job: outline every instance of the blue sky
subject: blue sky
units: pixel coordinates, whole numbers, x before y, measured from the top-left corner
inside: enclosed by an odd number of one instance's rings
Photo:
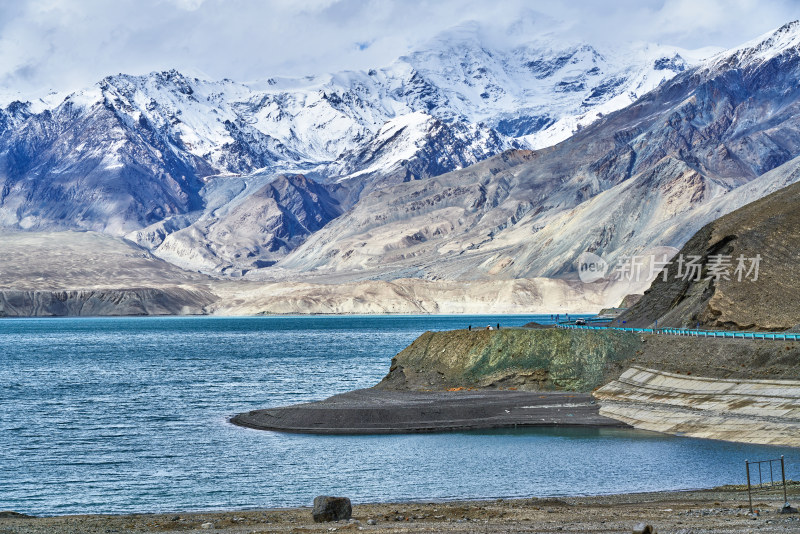
[[[137,74],[170,68],[243,81],[262,79],[277,75],[300,75],[383,66],[443,30],[472,19],[484,22],[497,40],[507,39],[503,29],[522,18],[532,23],[526,28],[529,34],[548,30],[555,39],[582,40],[594,43],[635,40],[695,48],[706,46],[731,47],[800,17],[800,3],[795,0],[615,0],[526,1],[518,0],[37,0],[0,0],[0,90],[33,93],[48,89],[63,91],[86,86],[109,74],[121,72]]]

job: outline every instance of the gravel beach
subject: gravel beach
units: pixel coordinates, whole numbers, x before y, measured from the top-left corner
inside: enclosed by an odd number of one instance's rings
[[[778,514],[783,503],[782,492],[761,493],[754,502],[760,512],[757,517],[750,516],[746,489],[740,486],[727,486],[710,490],[679,492],[666,492],[546,499],[368,504],[354,504],[352,522],[313,523],[309,508],[110,516],[67,516],[44,518],[4,517],[0,512],[0,533],[58,533],[69,534],[194,532],[241,533],[327,532],[340,531],[346,532],[429,533],[439,532],[478,533],[560,533],[565,532],[630,533],[640,523],[651,525],[657,532],[691,534],[709,533],[800,532],[800,514]],[[800,482],[789,485],[789,500],[796,508],[800,495]]]

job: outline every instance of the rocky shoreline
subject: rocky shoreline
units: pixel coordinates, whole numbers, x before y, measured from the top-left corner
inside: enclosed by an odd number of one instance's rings
[[[213,532],[229,534],[275,532],[309,532],[352,531],[404,533],[462,532],[516,533],[527,532],[545,533],[568,532],[632,532],[639,525],[650,525],[660,533],[693,533],[705,532],[743,534],[756,530],[769,533],[800,530],[800,515],[778,513],[783,505],[781,492],[760,493],[753,502],[760,513],[754,516],[749,513],[746,489],[740,486],[727,486],[707,490],[645,493],[561,498],[536,498],[504,500],[354,504],[352,520],[326,523],[314,523],[310,508],[272,509],[209,512],[43,517],[24,517],[0,514],[0,532],[7,534],[45,533],[78,534],[97,534],[111,532],[120,534],[178,532]],[[796,503],[800,497],[800,483],[793,483],[788,488],[789,502]]]

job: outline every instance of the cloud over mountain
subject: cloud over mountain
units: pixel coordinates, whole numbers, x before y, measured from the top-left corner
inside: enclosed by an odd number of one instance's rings
[[[668,43],[687,48],[737,45],[743,35],[757,35],[798,16],[796,4],[788,0],[723,2],[719,0],[627,0],[601,3],[588,0],[537,4],[534,12],[524,0],[445,0],[433,2],[418,0],[305,0],[301,1],[143,0],[63,0],[57,1],[23,0],[0,5],[0,87],[6,92],[73,91],[103,77],[121,72],[136,74],[175,68],[188,74],[203,73],[214,79],[254,80],[279,75],[299,76],[382,65],[414,48],[445,29],[474,19],[486,22],[486,32],[496,41],[510,42],[539,33],[553,40],[584,40],[598,44],[637,40]],[[517,33],[508,34],[508,26],[516,21]]]

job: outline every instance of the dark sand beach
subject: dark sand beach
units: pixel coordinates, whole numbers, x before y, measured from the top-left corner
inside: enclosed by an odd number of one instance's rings
[[[494,390],[466,390],[457,387],[455,391],[399,391],[364,389],[337,395],[321,401],[290,406],[257,410],[236,415],[231,421],[235,424],[255,429],[324,434],[383,434],[452,431],[515,427],[550,426],[629,427],[624,423],[599,415],[599,408],[590,394],[583,393]]]

